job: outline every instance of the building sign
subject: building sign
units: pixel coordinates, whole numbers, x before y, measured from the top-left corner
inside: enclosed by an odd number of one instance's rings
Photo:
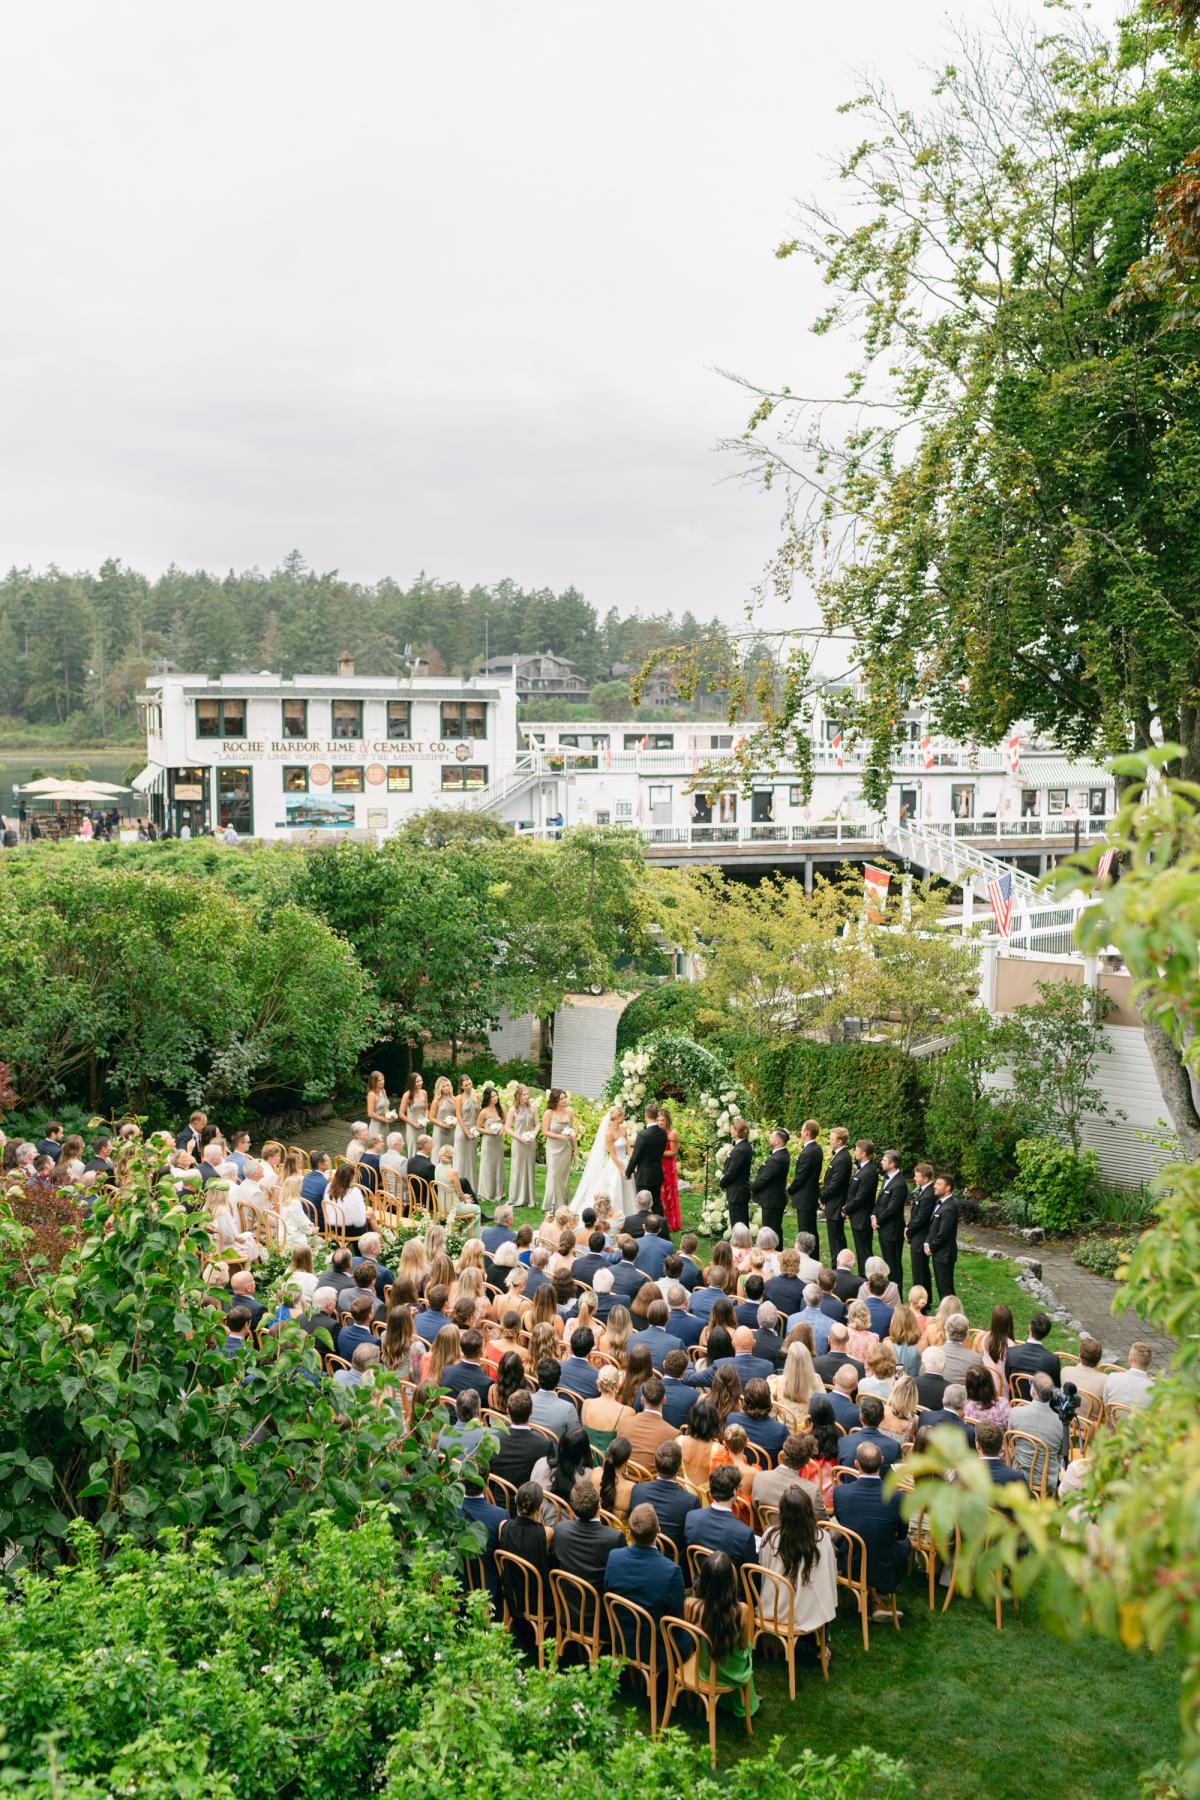
[[[367,783],[373,785],[382,785],[386,779],[386,769],[384,765],[379,763],[373,763],[366,766],[365,777]]]
[[[468,759],[478,747],[479,739],[470,744],[444,741],[387,739],[381,740],[360,740],[354,739],[316,740],[286,739],[282,740],[230,740],[203,744],[203,755],[215,761],[244,762],[247,758],[294,763],[313,756],[361,760],[367,757],[385,756],[406,761],[442,761],[448,758]]]
[[[355,810],[353,802],[305,798],[286,802],[286,820],[281,823],[281,828],[289,829],[299,827],[351,829],[355,824]]]
[[[178,801],[199,801],[203,799],[203,789],[201,785],[192,783],[176,784],[173,789],[173,798]]]
[[[309,778],[311,785],[322,786],[328,785],[332,778],[332,768],[326,763],[317,763],[310,768]]]

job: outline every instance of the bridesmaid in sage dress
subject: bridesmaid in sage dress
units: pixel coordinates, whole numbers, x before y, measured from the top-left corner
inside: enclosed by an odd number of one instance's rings
[[[460,1176],[474,1191],[478,1180],[478,1122],[479,1102],[475,1095],[471,1078],[464,1075],[460,1081],[460,1090],[455,1105],[456,1128],[454,1134],[454,1166]]]
[[[531,1208],[535,1205],[535,1166],[538,1125],[536,1114],[530,1103],[529,1088],[524,1085],[517,1085],[506,1121],[506,1128],[512,1140],[508,1200],[515,1207]]]
[[[546,1142],[546,1176],[543,1204],[544,1213],[551,1216],[560,1208],[567,1205],[570,1172],[576,1148],[576,1132],[569,1097],[564,1090],[552,1087],[547,1098],[547,1105],[542,1121],[542,1129]]]
[[[504,1198],[504,1125],[496,1089],[489,1084],[484,1087],[477,1120],[480,1153],[477,1198],[484,1203],[496,1203]]]
[[[441,1076],[435,1084],[430,1115],[433,1128],[433,1161],[437,1164],[440,1150],[448,1146],[453,1147],[456,1125],[456,1111],[451,1084],[448,1077]]]
[[[417,1137],[426,1132],[428,1115],[428,1098],[424,1088],[423,1077],[415,1070],[409,1077],[398,1107],[398,1119],[405,1132],[408,1156],[415,1154]]]

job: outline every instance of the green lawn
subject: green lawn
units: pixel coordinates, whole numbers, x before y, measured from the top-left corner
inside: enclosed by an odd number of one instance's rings
[[[762,1703],[754,1721],[754,1743],[760,1748],[779,1737],[781,1766],[808,1746],[823,1754],[846,1754],[859,1744],[870,1743],[908,1762],[917,1776],[917,1792],[947,1800],[1026,1800],[1030,1792],[1052,1789],[1076,1800],[1131,1800],[1138,1772],[1178,1754],[1178,1667],[1172,1657],[1130,1653],[1092,1638],[1065,1645],[1040,1626],[1035,1601],[1024,1601],[1019,1615],[1007,1606],[1002,1634],[995,1631],[992,1609],[957,1595],[947,1614],[929,1612],[923,1584],[912,1579],[901,1596],[902,1629],[872,1625],[870,1653],[863,1653],[856,1615],[845,1601],[831,1632],[830,1678],[824,1684],[815,1665],[798,1668],[796,1702],[789,1701],[783,1658],[764,1646],[756,1656],[756,1683]],[[734,1767],[750,1745],[740,1721],[723,1718],[719,1730],[720,1767]],[[684,1709],[674,1716],[702,1742],[708,1737],[701,1713]],[[649,1717],[644,1706],[630,1705],[630,1719]]]

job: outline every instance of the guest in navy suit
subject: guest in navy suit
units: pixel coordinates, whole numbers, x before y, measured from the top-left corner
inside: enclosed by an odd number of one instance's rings
[[[668,1309],[667,1331],[687,1349],[698,1343],[704,1330],[704,1320],[688,1310],[688,1292],[680,1282],[668,1288],[667,1299]]]
[[[656,1479],[634,1484],[631,1496],[631,1508],[644,1504],[652,1506],[658,1518],[660,1532],[674,1541],[682,1563],[686,1540],[685,1529],[688,1516],[699,1508],[700,1502],[697,1496],[679,1485],[677,1480],[682,1463],[682,1453],[678,1442],[672,1439],[662,1442],[655,1452]]]
[[[754,1532],[732,1513],[732,1503],[741,1486],[741,1470],[733,1465],[723,1464],[713,1469],[710,1476],[711,1506],[688,1513],[685,1525],[686,1542],[729,1555],[739,1575],[742,1565],[757,1561],[757,1548]]]
[[[663,1376],[664,1398],[662,1408],[663,1415],[667,1422],[678,1430],[685,1424],[702,1391],[684,1379],[688,1366],[687,1357],[683,1351],[674,1350],[664,1359]]]
[[[877,1448],[883,1460],[889,1466],[899,1460],[901,1447],[898,1440],[883,1433],[880,1428],[884,1414],[884,1404],[877,1396],[865,1395],[859,1402],[861,1428],[843,1439],[839,1447],[838,1461],[842,1466],[854,1467],[858,1448],[863,1444]]]
[[[862,1442],[855,1458],[859,1474],[858,1480],[837,1482],[833,1492],[834,1515],[838,1523],[853,1531],[863,1540],[866,1550],[866,1579],[876,1605],[879,1596],[893,1594],[907,1570],[910,1556],[910,1545],[898,1495],[884,1498],[882,1477],[883,1465],[878,1445]]]
[[[655,1213],[646,1220],[643,1234],[638,1243],[635,1266],[655,1281],[661,1280],[666,1262],[673,1252],[673,1247],[670,1237],[664,1230],[664,1221]]]
[[[627,1352],[636,1345],[647,1347],[655,1370],[661,1373],[666,1355],[672,1350],[685,1348],[684,1342],[669,1332],[669,1309],[665,1300],[655,1299],[646,1310],[647,1327],[630,1336],[627,1345]]]
[[[595,1398],[599,1396],[598,1371],[587,1359],[595,1347],[594,1333],[587,1327],[581,1327],[572,1332],[569,1342],[570,1355],[563,1358],[560,1367],[559,1386],[583,1399]]]
[[[777,1463],[779,1452],[788,1434],[788,1427],[771,1416],[773,1398],[768,1383],[763,1380],[751,1380],[744,1389],[742,1409],[730,1412],[727,1422],[740,1424],[746,1432],[749,1442],[768,1453],[773,1466]]]
[[[607,1561],[604,1584],[606,1592],[629,1600],[649,1613],[657,1625],[664,1616],[682,1617],[684,1602],[684,1582],[682,1568],[654,1546],[660,1523],[652,1506],[639,1505],[632,1510],[629,1520],[632,1545],[612,1550]],[[638,1641],[635,1652],[640,1657],[648,1657],[649,1646]],[[660,1633],[659,1664],[665,1667],[665,1656]],[[626,1639],[626,1648],[635,1648]]]
[[[494,1554],[498,1544],[500,1528],[508,1516],[505,1511],[491,1502],[481,1493],[467,1493],[460,1509],[463,1517],[482,1527],[486,1535],[483,1549],[473,1553],[479,1555],[483,1563],[486,1584],[494,1609],[498,1611],[499,1586]]]

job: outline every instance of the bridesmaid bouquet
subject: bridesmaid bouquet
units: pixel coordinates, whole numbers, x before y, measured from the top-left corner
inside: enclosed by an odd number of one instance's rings
[[[500,1134],[503,1128],[500,1122],[494,1121],[489,1121],[483,1128],[486,1134],[492,1136],[496,1136]]]
[[[526,1144],[531,1144],[535,1141],[536,1133],[534,1130],[513,1133],[519,1142]]]

